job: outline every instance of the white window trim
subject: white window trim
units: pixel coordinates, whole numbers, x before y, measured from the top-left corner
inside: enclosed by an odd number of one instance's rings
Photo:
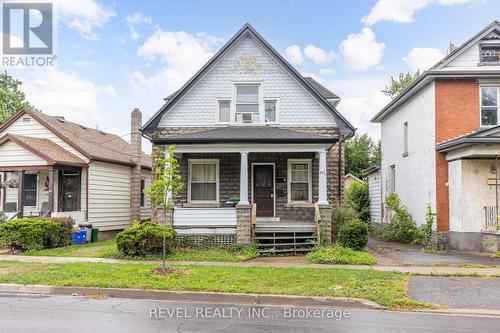
[[[251,123],[244,123],[236,121],[236,117],[237,85],[258,85],[258,91],[259,113],[258,111],[259,117],[259,121],[253,124],[260,124],[265,123],[265,119],[262,118],[265,116],[264,110],[263,99],[263,83],[256,81],[249,81],[247,82],[233,82],[233,97],[232,102],[230,108],[230,113],[231,117],[230,122],[232,124],[247,126],[252,125]]]
[[[494,41],[483,41],[478,45],[479,53],[479,63],[477,63],[481,66],[499,66],[500,64],[500,62],[483,62],[482,59],[482,48],[483,46],[490,47],[500,47],[500,43],[496,40]]]
[[[233,106],[232,105],[232,99],[230,98],[216,98],[215,105],[216,113],[215,117],[216,121],[216,123],[221,124],[229,124],[231,123],[232,111]],[[230,116],[229,122],[222,122],[220,119],[220,102],[229,102],[229,118]]]
[[[287,166],[287,200],[289,204],[298,203],[312,203],[312,160],[310,159],[288,159]],[[299,163],[303,164],[306,163],[308,164],[308,188],[309,196],[308,200],[300,201],[292,201],[291,198],[291,164],[297,164]]]
[[[279,98],[267,97],[265,98],[263,98],[264,116],[264,123],[269,124],[279,124],[279,118],[280,102]],[[275,121],[273,122],[266,122],[265,119],[265,102],[267,101],[274,101],[276,102]]]
[[[188,162],[188,203],[219,203],[219,188],[220,184],[219,179],[219,159],[189,159]],[[216,200],[191,200],[191,187],[192,167],[193,164],[216,164]]]
[[[500,112],[499,89],[498,85],[491,85],[483,84],[478,88],[480,89],[479,96],[479,117],[480,127],[488,128],[500,125]],[[495,125],[483,125],[482,122],[482,88],[496,88],[497,94],[497,124]]]

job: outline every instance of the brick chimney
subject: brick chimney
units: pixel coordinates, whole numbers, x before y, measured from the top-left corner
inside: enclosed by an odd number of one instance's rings
[[[131,177],[131,195],[130,199],[131,215],[131,220],[140,220],[141,218],[140,210],[141,190],[141,170],[142,148],[142,137],[140,131],[142,124],[142,113],[138,108],[134,108],[131,114],[131,159],[136,165],[132,168]]]

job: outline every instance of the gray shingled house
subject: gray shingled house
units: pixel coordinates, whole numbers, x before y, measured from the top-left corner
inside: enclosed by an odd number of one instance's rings
[[[312,78],[302,76],[250,25],[246,24],[179,90],[165,99],[165,104],[142,128],[143,135],[152,141],[155,153],[162,154],[166,146],[175,145],[185,187],[168,219],[180,236],[195,242],[209,239],[214,242],[247,244],[255,240],[259,242],[262,251],[266,252],[306,250],[319,233],[331,240],[330,224],[331,206],[341,200],[343,192],[343,153],[342,142],[353,135],[355,128],[335,109],[340,98]]]

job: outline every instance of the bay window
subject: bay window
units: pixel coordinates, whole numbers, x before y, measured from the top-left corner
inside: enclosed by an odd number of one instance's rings
[[[189,202],[218,202],[219,174],[219,161],[215,159],[209,159],[199,160],[191,159],[189,162],[189,177],[188,198]]]

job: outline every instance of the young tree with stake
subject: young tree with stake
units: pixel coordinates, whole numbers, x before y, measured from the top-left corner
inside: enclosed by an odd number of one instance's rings
[[[144,190],[154,205],[162,207],[164,219],[164,224],[167,224],[168,213],[173,209],[175,199],[184,186],[180,174],[178,162],[174,155],[175,149],[175,145],[169,145],[164,154],[158,154],[155,159],[154,174],[154,180],[150,186]],[[166,272],[166,241],[165,230],[163,236],[162,263],[162,272]]]

